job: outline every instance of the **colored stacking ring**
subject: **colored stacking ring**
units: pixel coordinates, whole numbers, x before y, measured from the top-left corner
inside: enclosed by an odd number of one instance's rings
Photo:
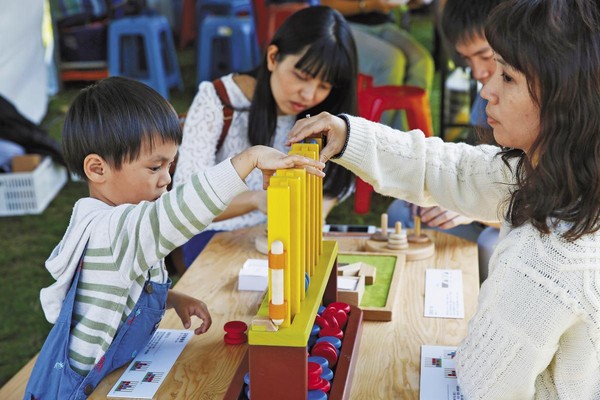
[[[340,349],[342,343],[340,339],[336,337],[329,336],[325,336],[318,339],[317,339],[316,343],[319,343],[325,341],[330,343],[333,344],[336,349]]]
[[[329,363],[327,359],[323,357],[317,356],[310,356],[307,361],[310,362],[318,363],[322,368],[324,370],[329,367]]]
[[[325,327],[327,328],[322,328],[319,333],[319,337],[330,336],[337,337],[335,338],[342,339],[343,337],[343,331],[339,328],[329,327]]]
[[[334,375],[332,370],[328,368],[323,368],[323,371],[321,375],[321,378],[327,380],[327,381],[331,381],[333,379]]]
[[[327,398],[328,398],[326,393],[320,390],[309,390],[307,393],[307,400],[327,400]]]
[[[317,356],[324,357],[328,362],[330,367],[334,367],[337,363],[338,355],[337,349],[330,343],[326,342],[322,342],[314,345],[311,351],[311,356]]]

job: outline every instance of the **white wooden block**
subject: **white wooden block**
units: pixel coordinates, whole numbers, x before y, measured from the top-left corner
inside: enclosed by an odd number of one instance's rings
[[[268,260],[264,259],[247,259],[238,275],[238,290],[259,291],[265,291],[268,286]]]

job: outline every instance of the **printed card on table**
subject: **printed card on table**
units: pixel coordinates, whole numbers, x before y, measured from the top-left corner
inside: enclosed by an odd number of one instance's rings
[[[464,400],[464,396],[461,392],[456,379],[456,364],[454,358],[456,351],[456,346],[437,346],[421,345],[421,364],[420,387],[420,400]]]
[[[464,318],[464,301],[462,275],[462,270],[440,269],[426,269],[425,299],[424,316],[427,317],[452,318]]]
[[[108,394],[107,397],[112,398],[126,398],[149,399],[154,398],[156,392],[174,364],[179,355],[193,335],[193,331],[187,330],[158,329],[144,349],[140,352],[130,364]]]

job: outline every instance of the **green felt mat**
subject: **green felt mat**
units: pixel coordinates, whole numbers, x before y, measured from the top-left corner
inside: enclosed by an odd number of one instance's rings
[[[364,307],[385,307],[390,286],[397,261],[397,256],[393,255],[345,254],[338,254],[338,263],[351,264],[351,263],[362,262],[374,266],[376,270],[375,284],[371,285],[365,285],[365,291],[360,305]]]

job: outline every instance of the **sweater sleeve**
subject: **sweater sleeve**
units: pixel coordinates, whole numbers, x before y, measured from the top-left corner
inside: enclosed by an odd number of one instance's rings
[[[189,110],[186,117],[183,129],[183,140],[179,150],[175,174],[173,180],[173,187],[179,186],[188,181],[197,171],[203,171],[216,164],[216,151],[217,143],[223,128],[223,107],[212,82],[202,82]]]
[[[402,132],[358,117],[349,117],[350,125],[350,134],[348,144],[343,156],[335,161],[352,171],[374,187],[380,194],[401,198],[422,206],[438,205],[474,219],[482,221],[497,221],[502,215],[502,208],[507,200],[513,179],[510,169],[506,166],[498,154],[500,148],[492,146],[473,146],[457,143],[446,143],[437,137],[426,138],[421,131]]]
[[[120,265],[123,263],[115,262],[120,268],[123,279],[132,280],[144,275],[151,266],[161,260],[173,250],[182,245],[205,228],[214,218],[222,212],[235,196],[248,189],[246,185],[234,169],[229,158],[219,164],[201,173],[192,176],[188,182],[163,195],[156,202],[145,202],[135,205],[124,205],[116,207],[111,215],[109,232],[116,233],[111,239],[111,247],[115,260],[134,260],[133,265]]]
[[[458,382],[467,399],[519,399],[548,398],[538,394],[543,380],[552,380],[550,365],[559,348],[559,343],[575,331],[584,318],[583,308],[577,298],[577,290],[582,274],[562,271],[567,248],[576,248],[555,235],[540,235],[531,225],[527,224],[512,230],[496,249],[497,254],[493,258],[498,264],[481,287],[477,311],[469,323],[469,332],[459,347],[456,356]],[[585,367],[582,354],[578,359],[583,371]]]

